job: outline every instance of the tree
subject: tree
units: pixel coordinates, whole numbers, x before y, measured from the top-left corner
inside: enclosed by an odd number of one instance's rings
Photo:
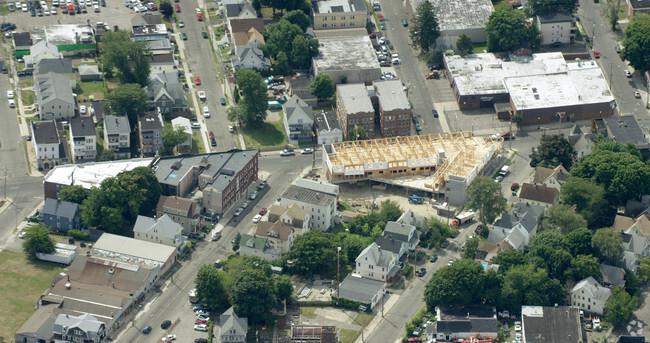
[[[347,140],[352,141],[360,140],[364,140],[367,139],[367,134],[364,127],[355,124],[354,127],[350,128],[348,131]]]
[[[235,251],[239,250],[241,239],[241,233],[238,232],[235,238],[232,242],[232,250]]]
[[[618,263],[623,252],[622,241],[621,235],[609,228],[602,228],[595,232],[592,238],[592,248],[602,259],[607,260],[613,263]]]
[[[610,26],[612,30],[616,30],[617,23],[619,18],[619,13],[621,6],[621,0],[608,0],[607,3],[607,8],[606,13]]]
[[[338,238],[342,243],[342,248],[345,252],[348,257],[348,263],[354,263],[357,256],[369,245],[375,240],[371,237],[365,237],[360,235],[347,232],[342,232]],[[360,216],[356,216],[355,218],[362,217]]]
[[[335,88],[333,82],[328,74],[322,73],[316,76],[311,86],[311,94],[316,95],[319,100],[327,99],[332,97],[335,93]]]
[[[209,306],[214,312],[219,313],[226,309],[228,304],[226,290],[224,284],[223,272],[220,272],[217,268],[212,265],[205,264],[201,266],[197,273],[195,281],[195,287],[197,291],[198,298],[200,302]]]
[[[534,48],[538,47],[541,43],[542,37],[541,33],[536,23],[533,21],[527,28],[526,32],[526,36],[531,47]]]
[[[169,19],[173,14],[174,10],[172,5],[168,2],[163,2],[161,1],[159,8],[161,14],[165,17]]]
[[[577,11],[578,7],[578,0],[534,0],[525,3],[525,9],[526,13],[530,16],[534,16],[538,14],[548,13],[567,12],[573,14]]]
[[[379,215],[382,222],[386,223],[390,221],[395,221],[402,215],[402,210],[397,202],[390,200],[386,200],[382,202],[381,201]]]
[[[252,5],[256,12],[260,12],[262,7],[262,4],[260,0],[253,0],[252,3]]]
[[[478,247],[480,242],[479,238],[476,236],[467,240],[464,244],[464,249],[462,253],[462,257],[463,259],[467,259],[474,260],[476,253]]]
[[[102,55],[102,60],[105,70],[117,69],[118,73],[117,75],[121,84],[129,84],[133,83],[138,84],[143,87],[147,86],[149,80],[150,68],[147,45],[147,41],[131,40],[128,31],[121,30],[116,32],[108,31],[101,38],[100,46]]]
[[[63,201],[74,202],[72,203],[80,204],[89,196],[90,191],[82,186],[78,185],[71,185],[63,188],[59,193],[59,199]]]
[[[314,274],[331,274],[336,271],[337,251],[337,247],[341,245],[335,237],[319,230],[312,230],[295,238],[293,246],[288,255],[288,259],[293,261],[292,271],[296,274],[310,277]],[[346,263],[347,257],[342,249],[340,256],[340,261],[343,267]]]
[[[484,225],[492,224],[498,215],[506,210],[506,199],[503,197],[500,185],[489,178],[485,177],[480,177],[475,179],[468,192],[468,196],[470,200],[469,205],[470,208],[477,208],[479,211],[479,218],[481,222]]]
[[[590,180],[572,176],[562,186],[561,191],[563,202],[569,204],[575,205],[579,213],[587,222],[589,227],[594,227],[601,217],[607,213],[608,207],[604,187]]]
[[[612,293],[604,308],[605,316],[606,320],[616,326],[617,325],[625,323],[630,319],[636,303],[636,298],[631,297],[630,295],[619,286],[614,286],[612,289]]]
[[[162,192],[162,188],[157,178],[151,169],[146,167],[137,167],[129,171],[118,174],[117,178],[121,187],[129,194],[129,207],[135,210],[130,220],[135,221],[137,214],[148,215],[152,215],[157,205]]]
[[[234,105],[227,108],[227,117],[228,121],[233,122],[239,122],[243,119],[242,115],[243,111],[241,105],[238,103],[234,104]]]
[[[107,101],[104,107],[106,113],[127,114],[130,124],[132,128],[137,126],[138,119],[138,115],[144,111],[149,107],[147,101],[148,97],[143,87],[136,83],[129,83],[127,84],[122,84],[111,90],[107,97]]]
[[[429,248],[436,247],[440,247],[440,244],[446,239],[452,237],[453,230],[451,228],[448,224],[442,222],[435,217],[425,218],[424,226],[428,228],[428,232],[421,237],[421,241]]]
[[[274,282],[272,277],[266,275],[259,270],[255,269],[251,269],[240,275],[233,285],[231,292],[231,301],[235,311],[240,317],[247,317],[250,322],[255,323],[261,323],[269,315],[269,311],[275,306],[277,302],[275,294],[276,290]]]
[[[543,225],[544,229],[557,229],[566,234],[577,229],[587,227],[587,223],[580,215],[575,213],[572,207],[566,204],[558,204],[547,209],[546,216],[543,221]]]
[[[284,51],[280,51],[277,55],[273,65],[273,68],[274,74],[279,75],[287,75],[292,73],[293,71],[289,63],[289,61],[287,55]]]
[[[435,46],[436,41],[440,35],[440,29],[436,14],[430,1],[423,1],[416,9],[415,15],[411,22],[411,27],[409,31],[410,37],[414,46],[418,48],[423,52],[427,52],[431,47]]]
[[[510,51],[519,46],[522,39],[526,38],[525,16],[519,11],[500,9],[491,14],[486,25],[487,40],[488,50],[492,52]]]
[[[511,250],[501,251],[490,261],[494,264],[499,264],[499,272],[504,273],[513,267],[523,265],[526,263],[525,255],[521,251],[517,249],[509,249]]]
[[[31,226],[25,229],[26,235],[22,244],[24,250],[29,256],[35,257],[37,253],[43,253],[47,254],[55,252],[55,243],[53,239],[49,236],[49,229],[46,225],[41,223],[41,224]]]
[[[641,281],[645,283],[646,282],[650,280],[650,258],[646,257],[644,257],[640,260],[639,264],[638,269],[637,271],[640,277]]]
[[[308,45],[307,39],[303,36],[300,35],[295,37],[292,44],[292,48],[290,56],[290,60],[291,64],[297,68],[302,69],[308,69],[311,64],[311,56]]]
[[[575,151],[573,147],[563,135],[543,135],[540,144],[530,155],[531,160],[530,165],[532,168],[539,166],[549,168],[554,168],[561,164],[565,168],[568,170],[572,167]]]
[[[187,135],[184,130],[184,127],[180,125],[173,127],[171,123],[165,123],[162,132],[162,136],[163,144],[167,154],[172,155],[174,147],[183,142],[187,139]]]
[[[115,160],[115,154],[111,151],[107,149],[103,149],[98,155],[97,160],[98,162],[105,161],[110,161]]]
[[[518,130],[521,128],[521,125],[524,119],[522,115],[521,114],[517,114],[511,117],[512,124],[513,123],[517,126]]]
[[[281,275],[275,282],[276,297],[280,300],[286,300],[288,304],[291,302],[291,298],[294,288],[290,276],[286,275]]]
[[[560,304],[564,303],[564,293],[561,283],[556,279],[549,278],[545,269],[541,269],[530,264],[526,264],[512,267],[503,275],[502,279],[501,306],[512,311],[520,311],[522,305],[545,306],[550,306],[556,303]]]
[[[444,49],[442,48],[437,48],[433,50],[426,52],[425,57],[425,62],[430,66],[435,65],[439,65],[443,63],[444,53]]]
[[[591,245],[593,235],[591,231],[586,228],[582,228],[572,231],[565,236],[566,248],[574,257],[580,255],[591,255],[593,251]]]
[[[472,53],[474,48],[471,38],[471,37],[466,34],[462,33],[464,34],[460,34],[457,40],[456,45],[458,50],[460,51],[461,55],[468,55]]]
[[[235,76],[237,83],[243,94],[240,104],[241,104],[241,108],[240,117],[244,125],[256,125],[262,123],[266,118],[268,106],[266,93],[268,92],[266,86],[262,80],[261,76],[257,71],[245,69],[240,69],[236,72]]]
[[[431,312],[437,305],[462,305],[478,303],[482,300],[485,276],[484,271],[480,263],[473,260],[465,259],[461,259],[448,266],[443,267],[433,274],[425,289],[424,296],[427,307]]]
[[[601,278],[600,264],[597,258],[590,255],[577,255],[571,262],[571,266],[566,271],[566,277],[573,280],[577,282],[590,276],[597,280]]]
[[[299,10],[294,10],[287,13],[281,18],[288,21],[289,23],[294,24],[299,26],[303,32],[307,30],[311,25],[311,20],[303,11]]]
[[[536,246],[531,246],[527,258],[528,262],[539,268],[545,269],[547,271],[550,278],[557,279],[561,281],[565,281],[565,275],[566,271],[571,265],[572,255],[564,249],[546,245],[534,245]]]
[[[647,40],[650,35],[650,15],[641,13],[636,13],[632,18],[625,31],[625,37],[623,41],[623,45],[624,47],[621,53],[622,59],[627,60],[634,69],[643,72],[650,70],[650,45]]]
[[[298,24],[292,24],[289,20],[283,19],[278,22],[269,26],[264,36],[265,40],[265,45],[263,48],[265,54],[275,59],[280,51],[284,51],[287,56],[290,56],[292,51],[292,46],[295,37],[302,36],[304,32]]]

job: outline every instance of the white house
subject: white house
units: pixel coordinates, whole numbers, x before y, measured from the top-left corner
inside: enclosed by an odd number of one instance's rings
[[[542,167],[536,167],[535,169],[534,176],[532,182],[534,184],[542,184],[548,187],[557,189],[559,192],[561,187],[566,181],[570,175],[568,171],[561,165],[559,165],[553,169]]]
[[[294,204],[286,208],[280,205],[274,204],[268,210],[268,222],[272,223],[281,222],[284,224],[288,225],[295,230],[295,234],[298,235],[305,233],[309,230],[310,215],[305,211],[301,209],[298,205]]]
[[[312,142],[313,136],[313,132],[312,128],[314,119],[312,108],[294,93],[283,105],[284,113],[283,122],[286,136],[288,139],[290,144],[297,145],[302,142]]]
[[[281,221],[277,221],[274,223],[262,221],[258,223],[255,236],[259,237],[266,238],[270,245],[280,248],[282,254],[288,253],[293,244],[294,238],[294,230],[287,224]]]
[[[386,282],[396,274],[399,268],[396,264],[396,259],[394,254],[388,251],[382,250],[376,243],[372,243],[362,251],[356,259],[356,273],[365,278]]]
[[[91,162],[96,160],[97,156],[97,150],[96,133],[94,124],[92,118],[88,117],[75,117],[70,119],[70,145],[72,148],[72,156],[75,163]]]
[[[220,326],[220,338],[221,342],[236,343],[246,343],[246,336],[248,331],[247,318],[243,318],[238,316],[234,311],[234,307],[231,307],[222,314],[221,313],[219,322]]]
[[[243,256],[257,256],[264,260],[273,261],[279,259],[283,254],[281,246],[276,246],[273,241],[269,240],[264,236],[241,234],[239,253]]]
[[[575,36],[576,25],[575,24],[575,18],[569,14],[563,13],[548,13],[537,15],[535,19],[537,26],[540,31],[542,39],[541,44],[546,45],[557,42],[564,43],[570,43]]]
[[[290,185],[284,193],[280,197],[280,205],[287,207],[295,204],[310,215],[310,228],[325,231],[334,225],[334,220],[339,191],[338,185],[325,184],[305,179],[300,179],[294,184]]]
[[[341,129],[339,123],[337,116],[335,112],[322,112],[314,115],[314,124],[316,132],[318,145],[329,144],[343,141],[343,134]]]
[[[158,219],[139,215],[136,220],[133,230],[135,239],[157,243],[175,247],[180,250],[185,240],[182,235],[183,227],[174,221],[166,214]]]
[[[639,262],[642,258],[650,256],[650,243],[643,231],[643,228],[647,226],[648,219],[644,216],[640,216],[630,227],[620,232],[622,240],[623,252],[623,261],[627,269],[634,271],[638,269]]]
[[[257,47],[252,43],[247,43],[247,44],[238,49],[236,54],[233,59],[233,66],[236,71],[241,68],[245,69],[262,70],[268,69],[271,67],[271,63],[269,59],[265,57],[263,51]]]
[[[122,116],[104,115],[104,132],[105,140],[104,147],[113,152],[116,158],[127,158],[131,156],[130,147],[130,134],[131,130],[128,116]]]
[[[53,120],[47,120],[43,121],[33,121],[31,127],[35,154],[38,165],[38,168],[47,170],[53,168],[57,165],[67,163],[69,156],[65,153],[69,153],[65,141],[62,142],[58,133],[56,122]]]
[[[604,307],[611,294],[611,290],[609,288],[602,286],[592,277],[589,277],[578,282],[573,288],[570,293],[571,304],[578,307],[586,312],[594,313],[602,316]]]
[[[34,86],[35,90],[35,98],[40,119],[43,120],[56,119],[56,120],[72,118],[75,114],[75,103],[69,80],[62,75],[51,72],[36,78]]]
[[[180,117],[175,118],[171,120],[172,125],[175,129],[179,126],[183,128],[184,132],[186,135],[186,140],[178,144],[177,148],[179,152],[189,152],[192,147],[192,134],[191,123],[189,119],[184,117],[178,116]]]

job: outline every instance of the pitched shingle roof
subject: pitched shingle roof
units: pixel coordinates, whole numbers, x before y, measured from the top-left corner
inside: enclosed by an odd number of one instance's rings
[[[558,199],[559,193],[557,189],[545,186],[546,185],[539,185],[527,183],[523,183],[520,191],[519,198],[524,199],[541,202],[549,204],[555,204],[556,200]]]
[[[578,292],[576,291],[584,290],[589,297],[605,301],[608,299],[611,294],[611,289],[601,286],[593,277],[589,276],[589,277],[580,281],[572,288],[571,293]]]
[[[247,318],[240,317],[234,312],[234,308],[230,306],[230,308],[220,315],[221,334],[223,334],[231,330],[236,330],[237,334],[241,334],[246,335],[248,329],[247,322]]]
[[[50,198],[46,198],[44,205],[41,211],[44,214],[52,215],[72,219],[78,211],[78,204],[74,203]]]
[[[356,260],[366,260],[370,264],[379,267],[388,267],[391,263],[394,258],[393,253],[386,251],[379,247],[376,243],[372,243],[372,244],[365,248],[359,255]]]

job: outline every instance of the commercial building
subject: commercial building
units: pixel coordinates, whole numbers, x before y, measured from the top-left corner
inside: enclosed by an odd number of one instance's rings
[[[398,137],[358,141],[347,141],[323,146],[324,151],[322,168],[331,182],[335,183],[371,180],[428,192],[441,197],[454,206],[464,203],[467,189],[476,176],[480,175],[488,164],[499,152],[503,143],[502,138],[486,138],[474,137],[471,132],[459,132],[422,135],[418,136]]]
[[[314,30],[335,29],[358,28],[364,28],[366,25],[366,21],[368,10],[366,3],[362,0],[325,0],[321,1],[311,1],[311,16]]]
[[[436,316],[436,321],[432,323],[431,338],[440,341],[447,341],[467,339],[478,334],[484,338],[496,338],[498,333],[499,322],[497,318],[497,312],[495,306],[485,305],[465,305],[467,306],[452,307],[438,306],[435,308]],[[427,336],[429,336],[429,329],[427,329]]]
[[[280,204],[285,207],[290,207],[295,204],[310,215],[309,224],[311,229],[319,229],[323,231],[329,230],[334,224],[334,219],[336,214],[336,210],[339,191],[339,187],[335,185],[321,183],[305,179],[300,179],[294,184],[290,185],[284,193],[280,197]]]
[[[349,83],[369,83],[375,80],[379,80],[381,75],[381,68],[370,39],[366,34],[364,29],[364,35],[346,35],[318,38],[319,45],[319,54],[313,58],[313,73],[315,76],[323,73],[328,74],[335,84],[340,84],[343,77]]]
[[[568,342],[587,343],[587,338],[586,333],[582,324],[578,307],[566,306],[547,307],[539,306],[522,306],[522,322],[523,342],[529,342],[562,343]]]
[[[158,277],[162,276],[176,261],[177,251],[175,247],[165,245],[136,239],[107,233],[104,233],[95,243],[89,253],[93,256],[103,257],[126,262],[134,262],[157,269]]]
[[[561,43],[570,43],[574,40],[576,28],[575,19],[572,15],[565,13],[546,13],[535,16],[535,20],[538,28],[541,34],[541,44],[546,45],[558,42]]]
[[[81,53],[88,53],[92,54],[96,53],[97,46],[92,28],[88,25],[84,24],[70,24],[68,25],[53,25],[44,27],[45,38],[48,43],[56,45],[59,51],[65,56],[72,56]]]
[[[375,111],[373,107],[366,88],[362,83],[355,83],[353,84],[342,84],[337,86],[336,99],[336,111],[340,127],[345,138],[349,139],[348,132],[356,126],[362,127],[365,131],[368,138],[374,137],[375,115]]]
[[[615,103],[602,71],[594,61],[565,62],[562,53],[549,53],[533,54],[532,58],[524,56],[511,56],[511,61],[505,61],[490,53],[462,56],[445,56],[445,65],[449,80],[460,109],[492,108],[504,108],[497,111],[501,118],[508,119],[509,114],[520,114],[524,117],[523,125],[547,123],[559,120],[568,121],[569,117],[580,120],[612,116]]]
[[[75,117],[70,120],[70,143],[73,159],[75,163],[91,162],[96,160],[97,156],[97,148],[95,127],[92,119],[88,117],[85,118],[81,117]]]
[[[374,94],[371,99],[378,109],[379,117],[380,131],[383,137],[408,136],[411,132],[410,126],[411,124],[411,108],[402,84],[400,80],[388,80],[384,81],[373,81]]]

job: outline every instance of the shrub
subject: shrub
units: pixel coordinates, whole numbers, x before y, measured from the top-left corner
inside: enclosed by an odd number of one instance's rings
[[[78,240],[88,240],[88,233],[83,231],[79,230],[72,229],[67,232],[68,236]]]

